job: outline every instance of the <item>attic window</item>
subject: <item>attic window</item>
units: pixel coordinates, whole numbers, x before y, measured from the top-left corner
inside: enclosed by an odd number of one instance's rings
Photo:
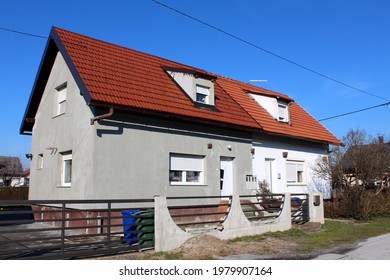
[[[64,83],[56,88],[57,100],[56,112],[55,113],[56,116],[61,115],[65,113],[65,108],[67,96],[67,83]]]
[[[253,93],[249,92],[250,96],[262,107],[276,120],[280,122],[283,122],[287,123],[290,121],[289,114],[289,101],[288,101],[277,96],[258,93]]]
[[[285,103],[278,102],[278,120],[281,122],[289,122],[289,118],[288,105]]]
[[[197,107],[215,110],[215,105],[214,82],[217,77],[202,73],[193,70],[168,67],[162,67],[166,72],[175,82],[193,103]]]
[[[198,85],[196,85],[196,102],[205,103],[205,104],[209,104],[210,88]]]

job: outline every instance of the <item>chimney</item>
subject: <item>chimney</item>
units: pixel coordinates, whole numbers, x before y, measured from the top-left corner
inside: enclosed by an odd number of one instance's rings
[[[381,144],[385,143],[384,142],[384,137],[382,136],[378,136],[378,142]]]

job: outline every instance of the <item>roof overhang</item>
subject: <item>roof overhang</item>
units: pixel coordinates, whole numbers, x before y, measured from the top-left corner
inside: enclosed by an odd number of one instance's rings
[[[74,64],[54,27],[52,27],[38,70],[24,115],[22,121],[19,133],[25,135],[32,135],[32,131],[35,121],[35,117],[48,80],[58,52],[60,52],[69,68],[87,104],[91,101],[91,97]]]
[[[209,80],[214,81],[217,79],[217,76],[211,74],[206,72],[206,71],[192,69],[175,67],[165,66],[161,66],[162,69],[166,71],[169,71],[183,73],[187,74],[192,75],[196,78],[201,78]]]
[[[267,93],[259,91],[248,90],[244,90],[247,94],[251,94],[260,95],[273,98],[284,101],[288,103],[290,102],[294,102],[294,100],[293,99],[282,96],[275,94]]]

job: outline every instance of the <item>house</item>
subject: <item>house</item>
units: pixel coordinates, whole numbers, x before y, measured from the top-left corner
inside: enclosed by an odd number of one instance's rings
[[[306,192],[316,183],[310,167],[319,156],[327,156],[329,144],[340,144],[339,140],[287,95],[282,94],[215,74],[207,71],[96,39],[59,28],[53,26],[38,72],[20,129],[21,134],[32,135],[32,154],[30,188],[30,199],[91,199],[114,198],[150,198],[155,195],[178,196],[213,196],[237,194],[253,194],[257,189],[258,181],[266,180],[274,192]]]

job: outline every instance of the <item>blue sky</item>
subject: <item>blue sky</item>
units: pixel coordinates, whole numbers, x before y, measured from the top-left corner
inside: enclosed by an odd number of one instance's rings
[[[257,84],[289,95],[317,119],[329,117],[385,103],[390,101],[390,2],[385,0],[326,0],[290,0],[258,1],[250,0],[234,1],[201,0],[193,1],[163,0],[159,1],[264,49],[325,75],[382,98],[378,98],[352,89],[321,77],[163,7],[150,0],[118,1],[3,1],[0,12],[0,27],[47,37],[53,25],[121,45],[201,68],[219,74],[247,82],[254,79],[268,80]],[[32,137],[19,135],[19,128],[46,43],[45,39],[0,30],[0,128],[0,155],[9,155],[22,157],[30,151]],[[388,137],[390,133],[390,106],[383,107],[322,122],[330,131],[340,138],[351,129],[359,128],[374,136],[382,134]]]

